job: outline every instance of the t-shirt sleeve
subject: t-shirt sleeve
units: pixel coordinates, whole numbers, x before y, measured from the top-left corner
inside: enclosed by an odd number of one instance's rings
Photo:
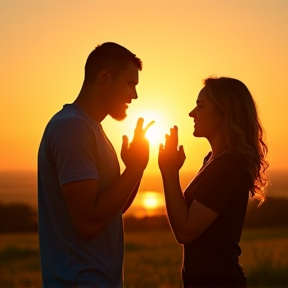
[[[95,135],[88,123],[79,118],[74,118],[72,119],[68,119],[57,124],[53,129],[50,140],[50,154],[56,167],[60,186],[67,183],[87,179],[98,179],[98,174],[96,162],[97,149]]]
[[[235,189],[235,185],[241,181],[240,177],[241,171],[240,163],[233,156],[229,155],[223,155],[209,164],[203,172],[197,184],[197,192],[194,199],[218,213],[220,214],[223,209],[227,203],[233,196]]]

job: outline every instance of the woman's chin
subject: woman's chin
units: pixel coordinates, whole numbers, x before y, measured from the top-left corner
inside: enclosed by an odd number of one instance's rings
[[[198,132],[195,130],[194,129],[193,136],[196,137],[204,137],[200,134],[198,133],[200,132]]]

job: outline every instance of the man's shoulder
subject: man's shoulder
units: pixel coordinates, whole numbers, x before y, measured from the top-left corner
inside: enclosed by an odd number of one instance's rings
[[[65,104],[62,109],[55,114],[54,115],[50,120],[48,123],[47,128],[54,131],[66,129],[81,129],[81,128],[85,129],[90,128],[93,126],[90,122],[89,119],[87,119],[80,114],[78,110],[74,108],[72,104]]]
[[[65,104],[62,109],[55,113],[50,120],[49,123],[54,123],[61,122],[72,121],[75,119],[79,118],[78,115],[79,114],[76,109],[73,109],[72,105],[68,104]]]

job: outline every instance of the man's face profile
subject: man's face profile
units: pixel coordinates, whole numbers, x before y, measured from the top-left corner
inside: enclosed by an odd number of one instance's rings
[[[108,114],[114,119],[119,121],[124,119],[127,115],[126,110],[131,101],[138,98],[136,90],[136,86],[138,83],[138,68],[133,62],[129,62],[126,68],[122,71],[120,71],[117,77],[111,78],[108,89],[109,89],[108,93],[107,102],[106,102],[108,110]]]

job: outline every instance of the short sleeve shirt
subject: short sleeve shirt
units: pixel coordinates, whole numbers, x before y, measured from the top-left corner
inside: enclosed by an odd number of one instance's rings
[[[70,217],[69,212],[61,192],[61,186],[67,183],[87,179],[98,179],[98,193],[105,193],[106,189],[119,179],[120,175],[119,165],[115,151],[105,134],[100,124],[93,120],[82,110],[74,104],[65,104],[63,109],[53,116],[45,129],[38,152],[38,210],[40,253],[43,287],[122,287],[123,242],[123,232],[122,215],[120,211],[93,240],[85,240],[77,233]]]
[[[249,195],[249,177],[243,164],[241,158],[231,151],[228,151],[223,153],[210,162],[207,166],[203,167],[198,174],[187,187],[184,193],[184,195],[188,208],[194,200],[196,200],[219,214],[215,221],[196,239],[190,243],[184,245],[183,281],[188,285],[210,285],[218,283],[229,287],[238,281],[245,281],[245,277],[242,268],[239,264],[238,258],[241,254],[241,250],[239,244],[246,212]],[[209,153],[203,162],[206,162],[211,153]]]

